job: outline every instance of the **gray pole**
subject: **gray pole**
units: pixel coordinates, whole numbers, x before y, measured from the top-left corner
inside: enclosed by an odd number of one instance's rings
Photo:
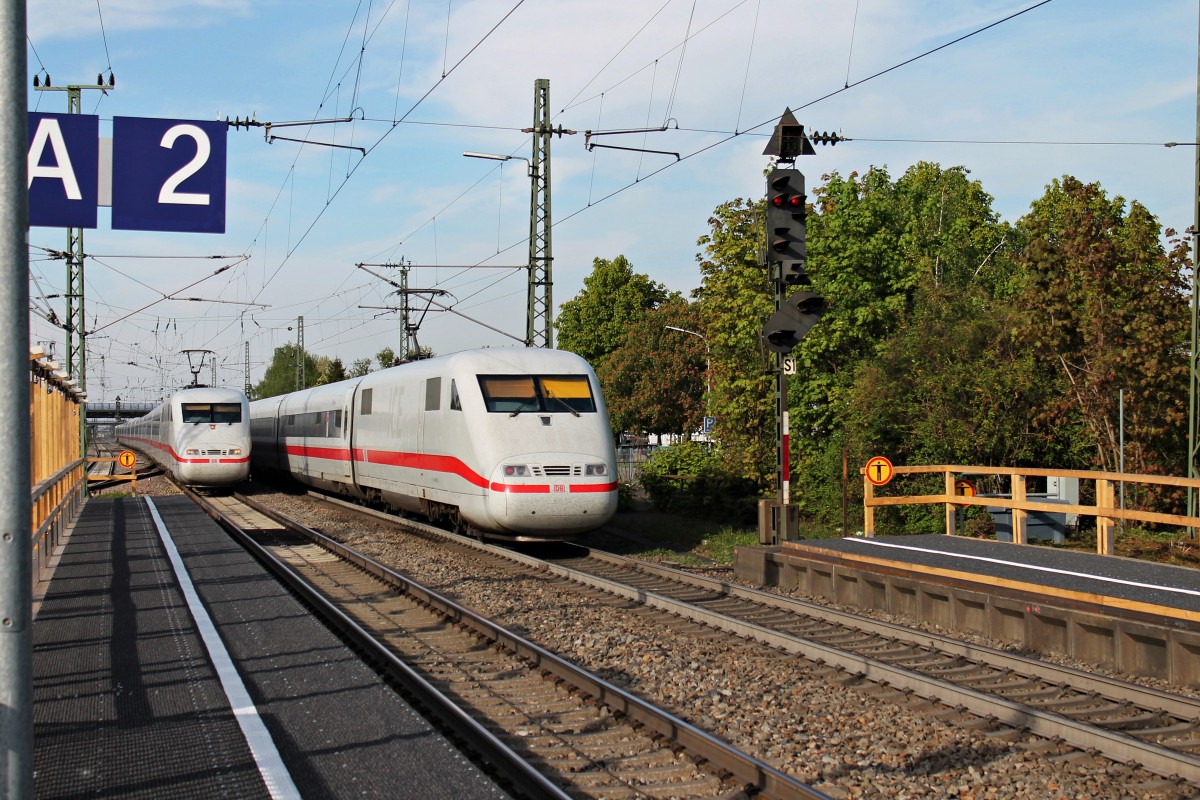
[[[0,293],[0,335],[7,344],[0,350],[0,426],[17,446],[0,448],[0,478],[8,488],[0,491],[0,617],[0,728],[4,751],[0,789],[7,798],[31,798],[33,794],[32,744],[32,570],[30,528],[31,510],[29,479],[31,466],[30,443],[28,342],[29,336],[27,163],[26,0],[0,0],[0,30],[8,43],[0,48],[0,85],[6,90],[8,113],[0,114],[0,235],[2,283],[7,289]]]
[[[1200,285],[1197,281],[1196,269],[1200,254],[1200,146],[1196,146],[1193,179],[1194,224],[1192,242],[1192,264],[1193,268],[1191,310],[1191,341],[1189,359],[1189,422],[1187,478],[1197,478],[1197,453],[1200,446],[1197,442],[1198,415],[1200,415],[1200,352],[1198,348],[1200,344]],[[1198,50],[1197,81],[1197,140],[1200,141],[1200,50]],[[1196,516],[1196,492],[1190,485],[1187,491],[1187,512],[1189,516]],[[1196,529],[1189,527],[1189,536],[1195,539]]]

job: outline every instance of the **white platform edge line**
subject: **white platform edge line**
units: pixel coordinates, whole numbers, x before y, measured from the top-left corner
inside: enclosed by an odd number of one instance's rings
[[[301,796],[251,698],[208,613],[197,594],[175,545],[155,505],[149,496],[146,501],[191,613],[217,672],[221,684],[245,739],[271,797],[277,800],[300,800]]]
[[[884,548],[889,548],[934,554],[950,557],[990,563],[1087,579],[1116,584],[1200,597],[1200,591],[1182,588],[1144,583],[1048,567],[960,553],[950,553],[943,551],[893,543],[876,541],[869,538],[856,538],[846,540],[860,542]]]

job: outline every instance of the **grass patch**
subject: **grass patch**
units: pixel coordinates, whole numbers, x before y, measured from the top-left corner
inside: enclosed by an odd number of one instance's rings
[[[111,490],[90,495],[92,498],[107,499],[118,499],[132,496],[132,492],[128,491]]]
[[[598,532],[591,535],[589,541],[599,548],[622,554],[653,561],[666,561],[693,566],[713,565],[730,566],[734,563],[734,547],[757,543],[757,531],[687,516],[649,511],[618,513],[609,527],[622,535],[608,535]]]
[[[727,527],[713,535],[706,537],[696,549],[698,553],[709,559],[724,565],[733,565],[736,547],[754,546],[758,544],[758,530],[738,529]]]

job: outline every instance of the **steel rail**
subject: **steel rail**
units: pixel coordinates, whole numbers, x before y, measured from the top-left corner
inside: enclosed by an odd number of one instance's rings
[[[730,745],[722,740],[610,683],[526,639],[499,626],[469,609],[328,537],[242,495],[234,494],[235,499],[281,524],[302,533],[329,550],[456,621],[469,626],[547,672],[565,681],[591,696],[614,712],[632,719],[732,775],[749,790],[769,798],[794,798],[798,800],[829,800],[828,796]],[[462,541],[501,554],[509,551],[450,533],[455,541]],[[413,521],[387,516],[391,520],[441,534],[447,532]]]
[[[703,608],[648,589],[636,587],[478,541],[411,520],[368,509],[311,491],[313,497],[421,530],[529,567],[543,570],[563,578],[653,608],[839,668],[939,704],[956,707],[1047,739],[1058,739],[1085,752],[1095,752],[1121,763],[1134,763],[1162,777],[1200,786],[1200,757],[1156,745],[1116,731],[1111,731],[917,672]],[[605,559],[634,564],[638,570],[659,573],[674,580],[690,579],[714,591],[767,603],[785,610],[792,604],[827,618],[838,617],[851,627],[863,628],[866,620],[814,604],[792,601],[763,592],[606,553]],[[945,644],[965,657],[977,657],[981,651],[1000,654],[1009,665],[1027,669],[1030,661],[987,648],[883,623],[870,623],[912,640],[923,640],[936,649]],[[1138,686],[1137,690],[1151,708],[1158,704],[1174,707],[1176,715],[1194,719],[1197,706],[1180,697]],[[1065,683],[1076,686],[1082,683],[1097,688],[1118,683],[1107,678],[1038,661],[1038,669],[1056,670]]]
[[[301,576],[256,541],[251,535],[228,519],[219,509],[194,491],[181,486],[185,493],[263,565],[286,585],[338,633],[347,639],[421,704],[428,708],[491,767],[521,793],[533,798],[552,800],[569,800],[570,796],[547,779],[494,735],[472,718],[311,585]],[[282,523],[277,515],[255,508]]]

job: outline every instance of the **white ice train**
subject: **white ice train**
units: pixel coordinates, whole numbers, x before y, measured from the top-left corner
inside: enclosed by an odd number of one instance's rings
[[[160,465],[180,483],[197,487],[216,487],[236,485],[248,478],[251,452],[248,399],[242,391],[224,388],[191,388],[178,391],[145,416],[117,426],[116,437],[121,444],[135,448]]]
[[[607,413],[594,371],[582,358],[564,351],[528,348],[475,350],[406,364],[349,380],[253,402],[250,407],[254,468],[283,472],[310,486],[420,514],[474,536],[525,541],[567,538],[601,526],[610,519],[618,507],[615,454]]]

